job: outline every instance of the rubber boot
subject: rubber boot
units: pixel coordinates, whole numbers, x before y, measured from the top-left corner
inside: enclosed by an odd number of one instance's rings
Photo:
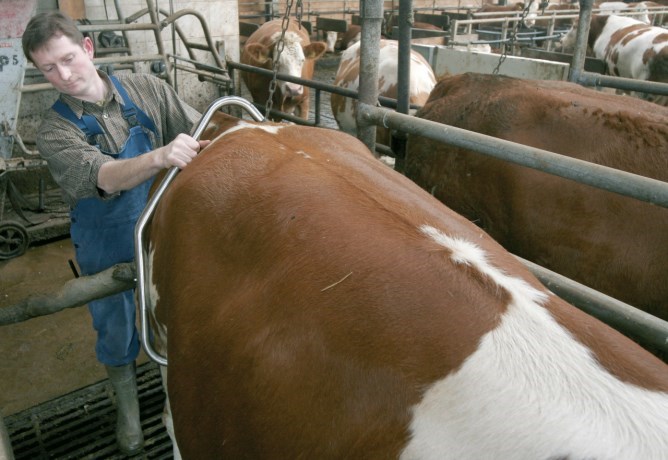
[[[105,366],[111,383],[114,389],[116,395],[117,417],[116,435],[119,448],[124,454],[129,456],[137,454],[143,449],[144,441],[143,433],[140,420],[140,416],[136,378],[136,367],[134,362],[126,365],[117,367]]]

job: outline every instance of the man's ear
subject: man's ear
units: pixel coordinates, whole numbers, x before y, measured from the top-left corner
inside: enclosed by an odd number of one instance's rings
[[[89,37],[85,37],[82,41],[82,47],[86,53],[91,59],[94,57],[94,53],[95,51],[93,42],[91,38]]]

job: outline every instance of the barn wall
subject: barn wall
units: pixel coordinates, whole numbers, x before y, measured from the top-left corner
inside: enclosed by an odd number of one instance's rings
[[[316,13],[324,17],[339,19],[349,19],[351,15],[359,13],[360,1],[347,1],[315,0],[313,1],[303,1],[303,7],[304,19],[315,23]],[[280,15],[284,14],[288,0],[279,1],[239,1],[239,14],[242,19],[251,22],[262,22],[263,18],[259,17],[267,10],[275,12]],[[467,8],[478,8],[484,3],[491,3],[486,0],[413,0],[413,8],[424,13],[438,12],[444,9]],[[393,1],[384,1],[383,6],[384,10],[399,10],[399,0]],[[296,5],[296,1],[293,1],[292,13]]]

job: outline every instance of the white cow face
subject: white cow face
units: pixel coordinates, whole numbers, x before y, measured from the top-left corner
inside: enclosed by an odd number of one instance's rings
[[[326,48],[327,52],[331,53],[335,52],[335,48],[336,42],[338,38],[338,33],[334,31],[327,31],[326,34],[326,43],[327,47]]]
[[[291,32],[287,32],[284,37],[284,45],[279,57],[279,43],[274,47],[272,59],[276,63],[277,72],[296,77],[301,77],[304,63],[306,59],[305,53],[301,43],[301,38],[298,34]],[[296,97],[303,94],[303,86],[295,83],[279,81],[278,85],[284,97]],[[280,34],[276,39],[280,38]]]
[[[524,25],[530,28],[534,26],[536,21],[537,14],[539,6],[541,0],[525,0],[530,3],[528,13],[524,20]]]

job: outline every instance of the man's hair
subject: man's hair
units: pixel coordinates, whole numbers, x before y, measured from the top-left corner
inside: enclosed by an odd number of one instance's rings
[[[32,61],[31,53],[37,50],[46,44],[51,38],[61,36],[69,37],[73,43],[82,43],[84,36],[77,27],[74,21],[60,11],[52,11],[38,14],[31,18],[25,29],[22,39],[23,52],[28,60]]]

